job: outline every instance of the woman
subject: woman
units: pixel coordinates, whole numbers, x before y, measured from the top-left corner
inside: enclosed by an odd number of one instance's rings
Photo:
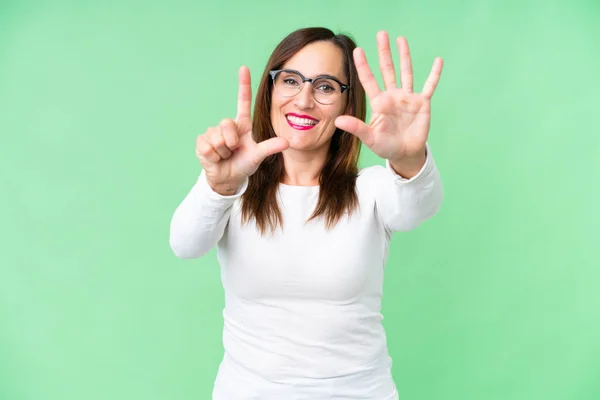
[[[407,41],[403,38],[396,39],[400,53],[402,89],[397,87],[387,32],[377,34],[379,61],[386,90],[380,90],[363,53],[350,38],[320,27],[294,31],[275,48],[262,77],[252,120],[250,74],[244,66],[239,71],[238,113],[235,120],[226,119],[197,138],[196,153],[203,168],[200,177],[172,217],[170,243],[175,254],[183,259],[200,257],[217,245],[225,296],[223,343],[225,352],[214,387],[213,400],[270,399],[357,399],[386,400],[397,399],[380,311],[384,268],[392,232],[411,230],[438,212],[443,196],[441,181],[426,140],[429,132],[431,98],[440,77],[443,61],[438,57],[421,94],[414,93],[411,62]],[[357,170],[361,142],[386,161],[386,165]],[[369,125],[365,124],[365,91],[371,102],[372,118]]]

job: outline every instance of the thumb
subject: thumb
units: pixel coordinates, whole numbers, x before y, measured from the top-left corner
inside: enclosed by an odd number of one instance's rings
[[[281,152],[285,150],[289,147],[289,143],[287,139],[282,138],[278,137],[275,137],[261,142],[257,144],[256,157],[258,163],[262,162],[265,158],[271,155]]]
[[[336,118],[335,121],[335,126],[340,129],[356,136],[364,143],[368,142],[369,132],[369,126],[359,119],[348,115],[344,115]]]

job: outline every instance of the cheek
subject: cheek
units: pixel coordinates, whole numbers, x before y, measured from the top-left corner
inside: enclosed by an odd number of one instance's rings
[[[334,128],[331,128],[335,130],[335,122],[336,118],[342,115],[343,115],[343,111],[344,110],[339,107],[338,107],[328,110],[324,113],[327,119],[328,125],[330,125]]]
[[[270,114],[272,119],[275,118],[283,116],[284,114],[283,108],[287,106],[287,102],[278,100],[275,100],[274,97],[271,101],[271,110]]]
[[[272,103],[271,108],[270,114],[270,118],[272,123],[275,124],[278,119],[282,114],[281,115],[281,110],[278,104],[276,103]]]

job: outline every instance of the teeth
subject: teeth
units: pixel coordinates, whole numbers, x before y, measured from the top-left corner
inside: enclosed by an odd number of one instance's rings
[[[287,119],[291,122],[298,125],[316,125],[318,121],[308,119],[300,118],[292,116],[287,116]]]

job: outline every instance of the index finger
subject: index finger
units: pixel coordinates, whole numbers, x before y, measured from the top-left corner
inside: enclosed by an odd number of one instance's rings
[[[245,66],[241,66],[238,73],[239,80],[238,99],[237,115],[235,120],[238,121],[244,118],[251,118],[251,106],[252,98],[251,87],[250,70]]]
[[[391,53],[389,42],[389,38],[386,31],[380,31],[377,35],[377,43],[379,58],[380,69],[381,71],[386,89],[391,89],[397,87],[396,80],[396,75]]]
[[[363,49],[356,47],[353,52],[355,64],[360,81],[369,99],[372,99],[381,92],[378,84],[367,62],[365,54]]]

